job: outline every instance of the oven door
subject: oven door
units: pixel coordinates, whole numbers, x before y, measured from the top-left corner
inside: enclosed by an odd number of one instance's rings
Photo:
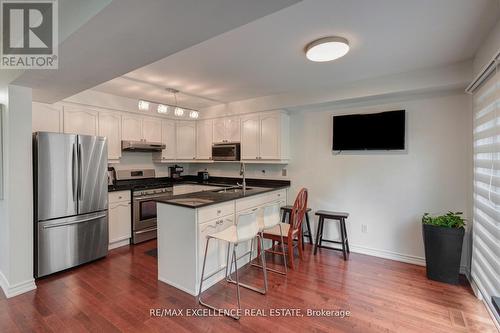
[[[234,143],[230,144],[214,144],[212,147],[212,156],[213,160],[218,161],[236,161],[240,160],[240,144],[238,143]]]
[[[134,198],[133,205],[133,231],[137,231],[142,230],[148,228],[155,227],[157,223],[157,214],[155,197],[149,198],[146,197],[138,199]]]

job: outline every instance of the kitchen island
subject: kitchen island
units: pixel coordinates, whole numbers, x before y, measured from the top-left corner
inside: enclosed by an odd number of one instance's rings
[[[194,296],[198,294],[200,280],[207,235],[220,231],[234,224],[239,213],[251,210],[257,210],[266,205],[277,202],[282,206],[286,205],[287,191],[290,184],[281,184],[272,186],[266,183],[266,187],[249,186],[245,193],[239,188],[230,187],[213,191],[206,191],[174,196],[170,199],[157,200],[158,240],[158,279],[163,282],[182,290]],[[226,266],[227,250],[227,244],[214,240],[210,244],[208,251],[205,272],[207,276]],[[203,285],[203,291],[224,278],[224,270],[209,278]],[[237,252],[238,256],[248,251],[250,243],[238,245]],[[241,259],[238,263],[239,268],[248,262],[248,256]]]

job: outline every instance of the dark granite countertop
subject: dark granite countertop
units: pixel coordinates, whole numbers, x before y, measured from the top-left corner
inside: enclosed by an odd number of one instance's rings
[[[284,184],[267,187],[259,187],[255,185],[250,185],[247,183],[248,188],[245,194],[241,192],[220,192],[220,190],[197,192],[174,196],[170,198],[156,200],[157,202],[172,205],[195,209],[225,202],[249,197],[260,194],[288,188],[290,184]]]
[[[207,181],[200,181],[197,176],[186,175],[181,179],[172,179],[167,177],[157,178],[157,179],[161,185],[166,187],[175,185],[184,184],[212,185],[215,186],[235,186],[242,181],[241,178],[229,177],[212,177]],[[273,188],[281,186],[282,187],[286,187],[290,186],[290,181],[286,180],[257,179],[251,178],[247,178],[246,181],[248,187],[256,186],[258,187]],[[112,185],[108,186],[108,192],[129,190],[133,190],[137,185],[128,184],[126,183]]]

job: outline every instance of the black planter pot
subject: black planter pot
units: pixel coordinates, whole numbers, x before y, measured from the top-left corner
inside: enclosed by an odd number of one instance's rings
[[[462,247],[465,228],[449,228],[423,224],[423,233],[425,252],[427,276],[429,279],[452,284],[458,284],[459,280],[459,275]]]

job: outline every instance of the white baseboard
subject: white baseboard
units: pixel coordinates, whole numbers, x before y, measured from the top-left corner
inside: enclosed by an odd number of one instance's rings
[[[355,245],[350,245],[350,249],[353,252],[373,256],[402,262],[422,266],[426,266],[425,258],[417,256],[409,255],[402,254],[390,251],[377,249]],[[460,273],[466,275],[466,276],[470,282],[470,278],[469,267],[460,265]]]
[[[36,285],[34,279],[31,279],[24,282],[19,283],[12,285],[10,285],[7,279],[4,274],[0,270],[0,286],[4,292],[7,298],[15,297],[16,296],[27,292],[36,289]]]
[[[196,297],[197,296],[195,291],[191,289],[186,288],[180,285],[160,276],[158,276],[158,280],[169,285],[174,287],[191,295]]]
[[[115,241],[114,242],[109,244],[108,246],[108,250],[111,250],[120,247],[128,245],[130,245],[130,238],[126,238],[126,239]]]
[[[385,250],[376,249],[357,245],[353,245],[349,244],[350,250],[353,252],[372,256],[408,263],[417,265],[422,266],[426,266],[425,258],[411,255],[407,255]]]

